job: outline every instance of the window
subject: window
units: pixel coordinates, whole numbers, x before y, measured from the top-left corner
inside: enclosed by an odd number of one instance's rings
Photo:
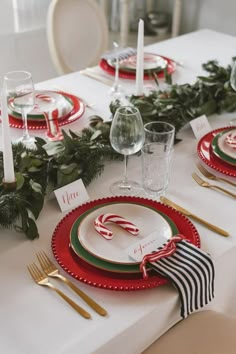
[[[51,0],[12,0],[13,11],[14,21],[14,28],[15,32],[21,32],[33,30],[38,28],[45,27],[46,23],[46,19],[48,7]]]

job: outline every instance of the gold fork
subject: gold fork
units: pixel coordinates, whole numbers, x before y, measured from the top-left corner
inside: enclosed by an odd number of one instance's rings
[[[68,279],[60,274],[58,269],[49,258],[44,251],[37,253],[36,255],[41,266],[43,270],[48,276],[57,278],[64,282],[92,308],[99,314],[103,316],[107,316],[107,311],[98,304],[86,294],[76,286]]]
[[[86,311],[78,305],[71,299],[60,290],[53,285],[53,284],[48,281],[48,277],[42,272],[41,271],[35,263],[31,263],[33,264],[27,266],[27,268],[33,279],[38,285],[40,285],[48,287],[53,290],[61,297],[74,309],[81,315],[86,319],[90,319],[91,315]]]
[[[236,198],[236,194],[233,193],[228,190],[225,189],[216,185],[211,184],[206,181],[205,181],[199,177],[196,173],[193,173],[192,176],[195,181],[201,186],[203,187],[215,189],[220,191],[226,194],[232,196],[230,197]]]
[[[197,166],[201,173],[207,178],[212,180],[216,180],[224,182],[235,187],[236,187],[236,183],[230,181],[221,177],[216,176],[204,168],[201,164],[197,164]]]

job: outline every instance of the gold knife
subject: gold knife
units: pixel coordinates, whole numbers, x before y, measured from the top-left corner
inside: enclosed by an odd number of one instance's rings
[[[191,213],[191,212],[176,204],[168,199],[164,197],[160,197],[161,202],[162,202],[167,205],[172,207],[186,216],[191,217],[195,220],[204,225],[208,228],[221,235],[225,237],[229,236],[229,233],[226,231],[214,225],[213,225],[206,221],[196,215]]]

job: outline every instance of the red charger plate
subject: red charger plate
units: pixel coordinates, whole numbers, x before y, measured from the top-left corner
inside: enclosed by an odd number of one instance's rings
[[[149,279],[143,279],[141,274],[119,274],[106,271],[94,267],[83,261],[74,253],[69,244],[70,240],[70,231],[73,224],[78,217],[89,209],[99,205],[118,202],[137,203],[149,206],[164,213],[172,219],[181,234],[185,235],[186,239],[200,248],[200,237],[195,227],[190,220],[174,209],[159,202],[143,198],[135,197],[110,197],[96,200],[86,203],[71,211],[59,222],[54,231],[52,238],[52,250],[55,258],[61,267],[69,274],[76,279],[93,286],[113,290],[139,290],[151,288],[166,284],[168,280],[154,272],[150,274]]]

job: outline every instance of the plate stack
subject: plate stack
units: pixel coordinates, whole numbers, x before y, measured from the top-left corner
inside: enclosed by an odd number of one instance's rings
[[[51,98],[56,99],[56,109],[55,107],[52,113],[54,117],[56,116],[58,120],[58,123],[60,126],[68,124],[78,119],[83,115],[85,108],[83,101],[78,97],[68,93],[64,92],[58,92],[50,91],[44,90],[46,91],[35,91],[35,107],[27,116],[28,125],[28,129],[46,129],[47,127],[45,117],[43,113],[40,109],[41,104],[38,103],[38,100],[44,98],[46,100]],[[18,128],[23,128],[24,126],[21,114],[22,113],[15,111],[10,101],[8,106],[9,112],[9,122],[11,127]]]
[[[210,132],[201,138],[198,144],[197,150],[200,158],[206,165],[223,174],[232,177],[236,177],[236,127],[226,127],[214,130]]]
[[[60,221],[55,230],[52,239],[52,249],[55,257],[62,268],[75,278],[91,285],[107,289],[118,290],[134,290],[150,288],[165,284],[168,280],[149,269],[149,279],[143,279],[140,269],[140,262],[130,256],[130,249],[142,255],[142,249],[140,246],[150,239],[150,235],[155,235],[158,247],[163,245],[163,240],[167,240],[173,236],[179,233],[183,234],[192,243],[200,247],[200,239],[197,230],[189,220],[172,208],[158,202],[147,199],[135,197],[111,197],[102,199],[95,200],[80,206],[72,211]],[[118,225],[113,223],[106,225],[113,233],[113,238],[108,240],[103,237],[95,230],[94,222],[100,215],[109,213],[114,214],[122,217],[138,227],[139,231],[138,235],[134,236]]]
[[[150,80],[150,76],[154,73],[160,78],[164,78],[164,69],[167,69],[168,73],[170,74],[174,72],[176,68],[176,63],[172,60],[166,57],[161,56],[156,54],[148,53],[144,53],[144,79]],[[119,77],[126,79],[136,79],[136,55],[132,55],[124,59],[119,61]],[[107,57],[103,57],[100,61],[99,65],[103,70],[109,74],[114,76],[115,74],[116,58],[110,59],[105,58]]]

